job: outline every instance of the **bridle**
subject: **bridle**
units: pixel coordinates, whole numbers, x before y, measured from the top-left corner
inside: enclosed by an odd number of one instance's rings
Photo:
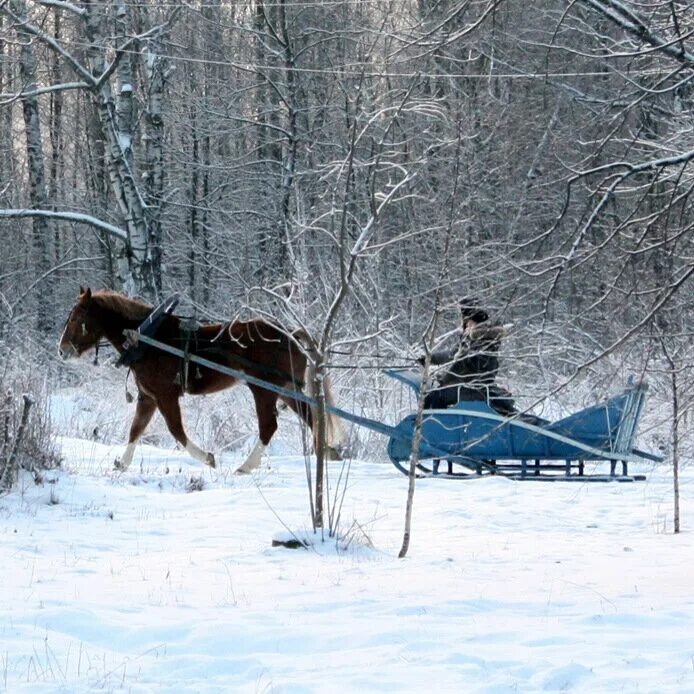
[[[99,348],[103,341],[97,339],[94,344],[95,354],[93,365],[98,365]],[[86,320],[82,320],[79,327],[83,338],[89,334],[87,329]],[[65,335],[66,330],[75,310],[79,307],[75,307],[68,316],[64,324],[63,331],[63,335]],[[79,355],[80,351],[78,347],[72,339],[67,340],[67,344],[74,350],[75,354]]]
[[[66,330],[70,322],[76,307],[72,309],[72,310],[65,321],[63,326],[62,333],[63,337],[65,336]],[[87,335],[86,321],[82,321],[81,326],[82,337]],[[68,339],[68,343],[73,349],[77,353],[79,353],[77,347],[74,343],[72,339]]]

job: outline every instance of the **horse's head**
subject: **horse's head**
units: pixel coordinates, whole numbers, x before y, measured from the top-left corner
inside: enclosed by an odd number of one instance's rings
[[[103,335],[103,330],[94,314],[91,290],[80,287],[80,293],[77,301],[70,313],[66,322],[65,327],[58,346],[59,352],[63,359],[78,357],[96,345]]]

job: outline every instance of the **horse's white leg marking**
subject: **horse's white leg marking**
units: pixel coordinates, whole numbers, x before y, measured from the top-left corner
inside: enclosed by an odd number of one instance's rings
[[[120,471],[125,471],[131,464],[136,446],[136,442],[132,442],[127,444],[125,451],[120,461],[116,461],[116,468],[122,470]]]
[[[188,438],[184,449],[194,458],[200,462],[215,468],[215,459],[212,453],[205,452],[191,440]]]
[[[259,466],[261,462],[262,456],[267,446],[259,440],[245,462],[236,470],[236,474],[247,474],[251,472]]]

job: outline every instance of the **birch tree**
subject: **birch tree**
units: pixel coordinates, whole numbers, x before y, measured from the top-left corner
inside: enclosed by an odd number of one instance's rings
[[[19,33],[41,43],[60,57],[63,64],[77,77],[77,82],[30,88],[26,85],[18,95],[32,112],[38,113],[37,99],[41,94],[70,89],[86,89],[93,98],[98,118],[100,135],[105,144],[110,187],[126,229],[126,242],[117,250],[116,271],[120,286],[127,292],[156,297],[161,287],[161,270],[158,217],[159,206],[149,207],[137,171],[137,159],[133,153],[136,118],[133,106],[134,82],[130,55],[144,44],[148,54],[146,61],[150,83],[148,104],[149,149],[144,158],[149,163],[147,180],[149,189],[160,197],[163,177],[160,144],[162,74],[156,58],[157,49],[153,45],[169,28],[177,12],[173,12],[164,22],[139,33],[133,32],[129,5],[123,2],[115,3],[113,15],[109,13],[110,6],[98,3],[86,3],[84,7],[62,2],[34,3],[35,6],[46,5],[53,12],[67,13],[79,21],[75,29],[86,40],[87,50],[84,62],[62,41],[34,22],[22,1],[0,6],[0,10],[16,25]],[[47,207],[45,198],[37,200],[35,191],[32,201],[32,208],[39,211]],[[21,60],[23,65],[30,68],[29,54]],[[33,152],[37,129],[32,125]],[[113,80],[118,82],[118,91],[114,96]],[[44,215],[37,215],[36,220],[45,220]],[[43,228],[42,238],[48,237]]]

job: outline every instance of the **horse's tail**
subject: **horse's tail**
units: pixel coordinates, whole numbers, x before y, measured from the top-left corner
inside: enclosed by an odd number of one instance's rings
[[[329,459],[338,460],[342,459],[346,446],[347,439],[341,419],[330,410],[325,409],[325,417],[327,454]],[[309,359],[307,366],[307,373],[308,393],[310,397],[315,398],[316,370],[314,362]],[[329,407],[335,407],[336,403],[329,377],[325,374],[322,382],[325,404]],[[318,429],[315,425],[315,407],[314,410],[314,425],[313,429],[314,449],[318,449],[317,433]]]
[[[346,434],[340,418],[329,410],[325,410],[325,417],[327,454],[332,459],[337,460],[341,459],[346,448],[347,440]],[[307,395],[313,399],[317,397],[316,388],[317,377],[316,360],[311,356],[316,353],[315,340],[301,328],[291,334],[294,338],[301,341],[307,352],[307,362],[305,380],[307,387]],[[335,407],[336,403],[330,380],[325,374],[322,381],[325,404],[330,407]],[[315,407],[312,406],[314,450],[318,449],[317,433],[318,429],[316,425]]]

